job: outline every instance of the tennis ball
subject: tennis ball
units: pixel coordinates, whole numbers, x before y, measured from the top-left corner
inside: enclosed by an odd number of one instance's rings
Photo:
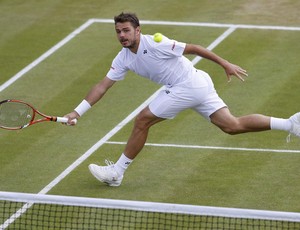
[[[155,33],[153,38],[155,42],[159,43],[160,42],[162,41],[163,37],[161,33]]]

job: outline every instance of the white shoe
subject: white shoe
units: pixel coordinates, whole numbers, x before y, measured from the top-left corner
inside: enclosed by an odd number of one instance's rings
[[[291,141],[290,140],[290,138],[291,134],[296,135],[294,136],[300,137],[300,112],[299,112],[295,114],[288,119],[290,120],[292,124],[292,129],[291,127],[290,133],[287,138],[287,142]]]
[[[105,160],[105,164],[106,162],[107,166],[99,166],[94,164],[90,164],[89,167],[89,169],[93,176],[100,181],[110,186],[118,186],[121,184],[123,177],[123,175],[119,175],[116,171],[114,167],[114,163],[108,160]]]

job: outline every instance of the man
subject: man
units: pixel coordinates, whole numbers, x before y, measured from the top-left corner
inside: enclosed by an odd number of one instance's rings
[[[105,78],[93,87],[82,102],[76,107],[74,111],[66,115],[69,119],[69,123],[72,124],[72,119],[81,117],[93,105],[100,100],[109,89],[118,81],[123,80],[126,72],[130,70],[140,75],[153,81],[166,86],[165,90],[161,91],[153,101],[137,115],[132,132],[124,151],[116,163],[106,160],[107,166],[98,166],[94,164],[89,165],[90,172],[100,181],[106,183],[110,186],[119,186],[122,181],[125,170],[142,149],[146,141],[149,129],[153,125],[166,119],[170,119],[176,116],[180,111],[191,108],[228,134],[237,134],[249,132],[255,132],[273,129],[276,130],[283,130],[300,137],[300,112],[287,119],[275,118],[257,114],[253,114],[240,117],[233,116],[226,105],[216,92],[212,81],[208,74],[200,70],[195,69],[191,62],[182,55],[189,54],[199,55],[216,63],[223,67],[229,82],[232,75],[243,81],[247,74],[244,69],[227,61],[210,51],[198,45],[184,43],[168,39],[164,36],[161,42],[155,42],[152,35],[142,35],[140,27],[139,20],[135,14],[127,13],[122,13],[114,18],[117,37],[123,48],[114,59],[111,67]]]

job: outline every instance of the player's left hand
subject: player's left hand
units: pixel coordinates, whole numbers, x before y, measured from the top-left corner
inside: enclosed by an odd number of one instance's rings
[[[65,115],[64,117],[68,118],[68,122],[67,123],[63,123],[63,124],[71,126],[73,126],[77,124],[77,121],[80,116],[76,113],[78,112],[73,111],[70,113]]]
[[[241,80],[241,81],[245,81],[244,77],[246,76],[246,77],[248,76],[247,71],[242,68],[241,67],[234,64],[228,62],[224,68],[227,76],[228,82],[230,82],[232,77],[233,76],[234,76]]]

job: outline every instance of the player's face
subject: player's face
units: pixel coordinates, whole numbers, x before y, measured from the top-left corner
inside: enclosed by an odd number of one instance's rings
[[[121,44],[124,48],[129,48],[131,51],[136,52],[138,47],[140,31],[140,27],[134,28],[129,21],[124,23],[118,23],[115,25],[115,29],[117,36],[117,37]]]

